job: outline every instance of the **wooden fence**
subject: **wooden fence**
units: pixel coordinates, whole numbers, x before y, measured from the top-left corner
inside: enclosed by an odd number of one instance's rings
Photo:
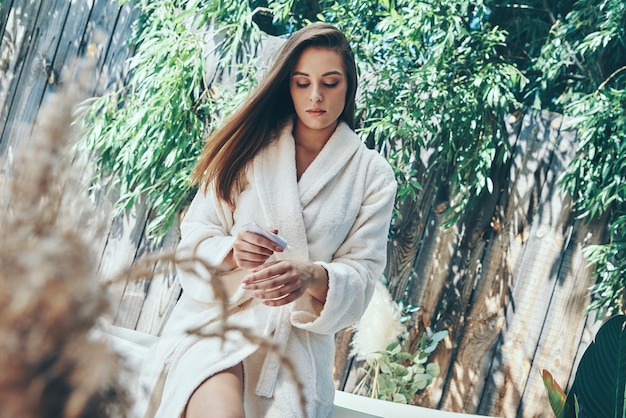
[[[569,199],[558,191],[557,180],[574,154],[575,134],[561,131],[561,115],[531,111],[507,117],[513,155],[506,165],[493,172],[494,190],[452,228],[442,229],[442,211],[453,197],[447,195],[445,175],[435,172],[421,178],[423,189],[416,200],[403,205],[403,220],[396,225],[388,247],[389,261],[386,272],[394,298],[420,307],[413,321],[412,335],[420,335],[425,329],[450,331],[431,358],[441,366],[441,374],[417,399],[420,405],[445,410],[505,417],[552,417],[539,374],[546,367],[562,385],[571,385],[578,360],[598,327],[585,313],[592,276],[580,251],[584,246],[602,241],[606,226],[601,223],[586,224],[574,217]],[[60,72],[77,57],[91,55],[97,59],[97,75],[90,95],[98,95],[124,83],[126,59],[133,53],[124,45],[138,12],[128,5],[120,6],[115,0],[3,0],[0,10],[0,167],[3,172],[10,169],[12,150],[31,128],[43,100],[57,89]],[[181,291],[173,271],[164,270],[150,280],[120,284],[111,289],[117,324],[157,335]],[[141,203],[125,216],[115,219],[105,240],[94,245],[101,250],[100,272],[106,278],[156,248],[144,233],[149,211]],[[337,335],[336,386],[351,391],[360,375],[360,365],[349,358],[350,329]],[[165,246],[174,246],[179,239],[176,228],[165,239]],[[416,167],[423,175],[428,164],[426,153]]]

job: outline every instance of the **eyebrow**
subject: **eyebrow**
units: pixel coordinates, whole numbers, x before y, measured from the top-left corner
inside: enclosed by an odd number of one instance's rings
[[[342,72],[341,72],[337,70],[335,70],[327,72],[321,75],[324,77],[332,75],[343,75]],[[292,73],[292,76],[305,76],[309,77],[310,75],[306,73],[298,71],[296,71]]]

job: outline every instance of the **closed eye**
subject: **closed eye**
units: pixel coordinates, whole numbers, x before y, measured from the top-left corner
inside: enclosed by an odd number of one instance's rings
[[[296,86],[300,88],[305,88],[309,86],[311,84],[309,83],[296,83]]]

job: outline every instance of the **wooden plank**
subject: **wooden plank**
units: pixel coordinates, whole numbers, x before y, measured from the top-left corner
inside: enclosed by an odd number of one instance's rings
[[[94,0],[85,0],[80,2],[73,2],[70,7],[63,29],[53,62],[53,66],[59,73],[69,65],[71,65],[76,58],[87,56],[95,56],[95,53],[87,53],[86,42],[89,35],[92,30],[88,24],[94,10],[96,1]],[[115,2],[107,2],[111,5]]]
[[[97,72],[94,76],[95,85],[87,92],[90,96],[103,94],[107,88],[116,89],[120,88],[124,79],[123,66],[124,61],[132,54],[132,50],[126,47],[125,42],[120,42],[120,38],[126,39],[131,30],[133,21],[138,11],[127,4],[120,8],[117,1],[97,0],[94,5],[83,38],[82,47],[87,49],[84,54],[95,54],[97,62],[96,66]],[[106,194],[106,190],[98,190],[95,198],[99,205],[111,208],[115,200],[115,196]],[[94,247],[100,250],[104,254],[108,236],[104,235],[98,243],[94,243]]]
[[[456,241],[447,240],[446,246],[451,248],[450,255],[443,259],[428,251],[423,254],[424,264],[440,265],[445,282],[435,287],[432,282],[421,282],[425,289],[416,303],[429,315],[422,318],[425,326],[432,325],[434,330],[447,329],[450,333],[429,359],[439,365],[441,372],[426,389],[415,398],[417,404],[434,408],[443,406],[450,408],[444,401],[449,391],[449,380],[453,370],[454,361],[458,354],[458,350],[463,350],[459,343],[464,337],[468,324],[466,317],[475,298],[474,294],[481,285],[482,275],[482,258],[493,215],[496,211],[500,194],[504,187],[499,184],[506,182],[507,176],[497,172],[490,174],[494,181],[494,193],[486,193],[472,211],[467,213],[453,229],[444,231],[438,226],[433,233],[444,235],[455,235]],[[512,147],[516,141],[520,123],[509,127],[509,140]],[[498,170],[506,170],[505,166]]]
[[[101,259],[99,267],[99,276],[105,280],[111,279],[121,272],[126,268],[130,267],[135,259],[138,251],[138,247],[143,235],[146,223],[148,212],[144,203],[140,202],[123,216],[116,217],[113,221]],[[127,282],[114,283],[108,288],[111,295],[111,305],[114,307],[119,307],[124,294]],[[125,315],[120,313],[120,308],[118,308],[114,317],[123,316]]]
[[[506,317],[512,320],[504,325],[501,342],[498,347],[498,355],[494,360],[479,408],[479,413],[498,416],[515,416],[524,390],[527,383],[532,362],[547,313],[555,283],[553,279],[553,267],[561,258],[562,245],[553,239],[546,238],[550,231],[559,235],[568,216],[559,215],[567,211],[559,200],[556,188],[556,176],[549,169],[555,145],[557,131],[550,127],[555,115],[543,112],[533,129],[533,143],[540,146],[529,157],[524,167],[525,177],[533,184],[531,198],[528,204],[528,215],[532,221],[528,239],[525,243],[518,265],[514,268],[512,297],[507,308]]]
[[[6,24],[8,20],[9,14],[13,6],[13,0],[5,0],[0,2],[0,39],[2,39],[4,35],[4,32],[6,28]]]
[[[494,184],[493,200],[478,204],[489,209],[490,218],[487,226],[485,215],[478,228],[469,238],[475,257],[480,256],[482,260],[474,262],[468,273],[474,276],[475,287],[467,308],[468,312],[462,334],[456,340],[455,345],[458,349],[455,355],[453,364],[448,374],[439,408],[450,411],[460,411],[472,413],[476,411],[484,383],[494,354],[498,336],[503,324],[503,313],[508,299],[510,279],[508,263],[511,241],[515,239],[515,234],[510,231],[511,220],[519,204],[524,204],[517,199],[531,192],[513,193],[509,186],[517,181],[528,149],[528,135],[518,140],[522,124],[521,115],[509,115],[506,121],[509,143],[512,149],[512,154],[507,165],[500,167],[500,172],[491,174]],[[528,131],[533,122],[532,116],[525,119]]]
[[[433,381],[416,399],[419,405],[435,408],[440,406],[449,386],[447,382],[459,350],[463,348],[460,344],[466,334],[467,314],[471,307],[476,289],[480,287],[480,282],[483,278],[482,271],[482,258],[486,244],[485,235],[489,233],[490,225],[493,215],[496,210],[501,188],[497,181],[502,181],[502,176],[495,175],[496,179],[494,193],[487,193],[483,195],[480,202],[464,217],[456,228],[457,232],[453,234],[459,238],[447,269],[449,275],[438,304],[433,312],[433,330],[447,329],[449,334],[442,344],[430,357],[429,361],[433,361],[439,365],[441,372]],[[485,343],[482,338],[479,343]]]
[[[69,2],[62,0],[52,0],[43,2],[38,10],[37,19],[27,46],[21,44],[20,48],[26,47],[26,54],[24,58],[24,64],[19,76],[15,97],[11,103],[7,116],[7,127],[0,138],[0,154],[6,150],[15,148],[18,141],[24,141],[30,136],[35,116],[41,104],[44,91],[49,81],[47,70],[48,64],[52,62],[59,41],[60,35],[69,7]]]
[[[172,263],[160,261],[155,264],[156,272],[149,282],[146,294],[138,316],[137,324],[135,328],[140,331],[155,335],[159,335],[171,311],[175,305],[181,293],[181,288],[177,278],[175,267]],[[163,244],[159,247],[159,251],[174,250],[180,241],[180,233],[177,222],[175,226],[171,229],[163,240]]]
[[[118,311],[114,321],[117,325],[155,335],[161,334],[162,328],[181,293],[181,288],[176,277],[175,266],[170,261],[157,260],[149,268],[153,272],[150,276],[128,281],[121,294]],[[161,252],[175,249],[180,240],[180,233],[177,224],[167,234],[161,243],[154,241],[144,230],[138,243],[134,262],[136,263],[144,258],[157,255]],[[143,226],[147,227],[147,223]]]
[[[587,317],[584,323],[581,337],[577,344],[577,349],[575,359],[571,366],[567,382],[563,381],[563,388],[567,393],[572,386],[576,376],[576,372],[581,359],[586,350],[595,339],[597,333],[603,322],[602,320],[596,320],[595,313],[588,316]],[[599,236],[607,233],[607,225],[606,220],[603,221],[594,222],[596,233],[592,236]],[[605,243],[608,241],[603,238],[600,242]],[[582,246],[586,246],[587,244],[578,243]],[[585,267],[587,266],[586,259],[585,261]],[[583,242],[586,240],[580,240]]]
[[[64,82],[73,82],[73,78],[66,80],[62,80],[62,77],[69,75],[63,73],[70,70],[69,66],[74,65],[77,57],[80,46],[80,41],[85,30],[86,24],[93,5],[93,1],[82,1],[80,2],[71,2],[65,18],[62,24],[62,30],[59,41],[53,53],[48,57],[49,67],[47,69],[49,76],[49,81],[45,87],[44,98],[47,94],[55,92],[59,83]]]
[[[518,412],[518,416],[539,416],[549,405],[541,377],[541,369],[548,369],[559,383],[565,385],[575,362],[579,343],[582,337],[586,318],[585,309],[590,301],[588,289],[593,283],[593,276],[582,253],[582,246],[600,243],[602,229],[596,224],[588,224],[573,220],[570,208],[571,202],[567,199],[562,214],[548,214],[554,217],[563,216],[569,217],[558,223],[568,227],[557,230],[548,230],[543,239],[554,240],[557,247],[564,247],[563,255],[551,278],[556,283],[544,325],[541,331],[539,343],[533,360],[528,383],[523,394]],[[552,175],[558,178],[575,155],[575,132],[562,132],[558,150],[552,162]],[[562,198],[558,192],[552,192],[550,198],[554,201]],[[551,204],[551,208],[556,208],[558,204]]]
[[[117,9],[119,3],[106,0],[98,0],[94,6],[94,10],[89,22],[89,37],[85,44],[97,47],[100,73],[94,94],[98,96],[118,89],[123,86],[127,77],[127,61],[134,53],[134,48],[130,48],[125,44],[131,36],[133,29],[133,25],[141,11],[127,2]]]
[[[4,154],[9,146],[2,140],[4,131],[11,128],[14,122],[7,120],[13,102],[16,98],[17,85],[24,66],[25,58],[30,48],[31,37],[37,22],[37,11],[39,7],[39,1],[34,0],[29,3],[16,5],[7,10],[4,5],[2,10],[7,12],[6,24],[3,28],[3,34],[0,44],[0,63],[2,67],[2,76],[0,80],[0,155]],[[7,160],[6,167],[11,163]]]
[[[402,300],[406,303],[413,303],[420,300],[423,280],[417,274],[429,270],[431,259],[424,260],[420,259],[420,255],[427,251],[424,247],[435,245],[436,241],[432,239],[438,225],[437,218],[432,216],[433,207],[440,202],[435,202],[438,187],[441,183],[442,173],[436,169],[428,172],[427,167],[432,153],[424,150],[413,166],[422,188],[417,194],[415,201],[405,203],[401,208],[402,218],[394,227],[394,235],[391,239],[388,252],[389,262],[385,274],[390,283],[389,290],[394,300]]]
[[[444,220],[441,214],[433,210],[428,215],[424,222],[420,248],[414,263],[411,273],[413,279],[407,285],[407,303],[420,307],[418,314],[419,322],[427,327],[432,324],[436,309],[444,291],[449,275],[449,271],[454,255],[454,250],[458,244],[458,231],[455,227],[444,230],[441,226]]]
[[[0,135],[4,128],[5,122],[5,118],[2,111],[5,107],[5,103],[9,95],[11,81],[14,79],[14,68],[17,57],[16,44],[16,35],[17,27],[13,10],[13,0],[5,0],[0,3]],[[11,25],[8,24],[11,16]]]
[[[352,350],[351,343],[354,333],[352,328],[346,328],[335,335],[335,354],[333,372],[334,385],[337,390],[345,390],[348,385],[348,380],[349,376],[356,377],[356,372],[352,374],[352,370],[354,359],[350,354]],[[354,387],[356,383],[351,383],[350,387]]]
[[[428,184],[422,184],[422,189],[417,192],[416,200],[408,200],[402,203],[399,208],[401,218],[395,220],[387,250],[387,264],[384,274],[389,282],[389,291],[394,300],[402,300],[409,283],[412,279],[411,270],[416,256],[419,252],[420,239],[422,235],[424,219],[430,206],[428,201],[430,196]],[[417,159],[413,165],[417,178],[425,178],[426,167],[422,159]]]
[[[468,319],[468,330],[465,335],[468,340],[475,339],[468,348],[466,339],[459,342],[462,348],[456,361],[454,373],[450,380],[447,398],[443,405],[445,409],[456,411],[461,409],[474,412],[478,409],[481,398],[485,396],[485,386],[491,374],[491,369],[495,359],[499,354],[500,334],[492,341],[493,335],[501,330],[505,320],[503,313],[506,309],[513,284],[515,266],[519,263],[525,241],[527,240],[534,192],[536,187],[534,172],[526,167],[532,156],[539,152],[534,149],[541,143],[535,140],[535,125],[541,121],[541,116],[531,113],[524,115],[522,122],[515,124],[520,126],[519,135],[515,143],[504,194],[500,203],[501,213],[495,222],[498,226],[494,228],[493,247],[486,250],[484,261],[484,277]],[[472,354],[471,349],[476,349],[479,355],[484,349],[484,354],[481,358]],[[509,321],[516,321],[513,316]],[[476,365],[469,368],[468,364]],[[516,131],[509,130],[510,134]]]
[[[453,270],[458,272],[443,297],[443,304],[436,313],[441,324],[438,328],[444,328],[449,331],[446,350],[437,350],[430,358],[440,366],[442,372],[425,392],[432,404],[444,410],[468,412],[472,410],[478,378],[485,367],[482,363],[491,357],[502,324],[500,319],[502,299],[506,297],[505,277],[498,271],[493,270],[494,264],[489,256],[495,253],[497,260],[502,258],[500,235],[489,231],[499,198],[499,192],[493,194],[480,203],[481,210],[476,220],[466,226],[474,231],[464,238],[470,249],[459,248],[459,257],[464,257],[453,265]],[[502,189],[495,182],[496,190]]]

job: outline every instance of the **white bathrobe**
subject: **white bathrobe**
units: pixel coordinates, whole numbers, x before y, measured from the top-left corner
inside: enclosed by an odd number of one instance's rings
[[[332,417],[334,392],[332,376],[335,333],[358,320],[366,308],[386,261],[386,242],[396,189],[394,174],[382,156],[366,147],[345,123],[341,123],[317,157],[297,181],[292,123],[288,121],[277,138],[259,153],[247,170],[248,185],[238,197],[235,211],[216,199],[213,191],[196,195],[181,225],[182,239],[178,249],[183,253],[196,246],[197,255],[218,266],[230,251],[240,226],[253,220],[265,227],[275,227],[292,248],[269,259],[308,260],[322,265],[328,272],[329,284],[326,303],[322,304],[307,293],[294,302],[281,307],[269,307],[259,303],[240,287],[240,280],[249,272],[238,268],[220,278],[229,289],[231,314],[227,322],[254,329],[257,335],[268,337],[294,365],[297,379],[303,384],[306,401],[305,417]],[[220,326],[219,307],[206,280],[180,270],[179,276],[183,292],[167,323],[159,342],[145,363],[141,377],[141,396],[151,399],[151,408],[160,405],[157,411],[150,409],[143,416],[169,418],[180,416],[191,394],[209,376],[239,363],[244,365],[244,404],[247,418],[264,417],[289,418],[302,416],[297,390],[292,377],[276,356],[267,352],[232,331],[225,342],[218,338],[200,338],[188,334],[186,330],[211,322],[203,329],[213,331]]]

